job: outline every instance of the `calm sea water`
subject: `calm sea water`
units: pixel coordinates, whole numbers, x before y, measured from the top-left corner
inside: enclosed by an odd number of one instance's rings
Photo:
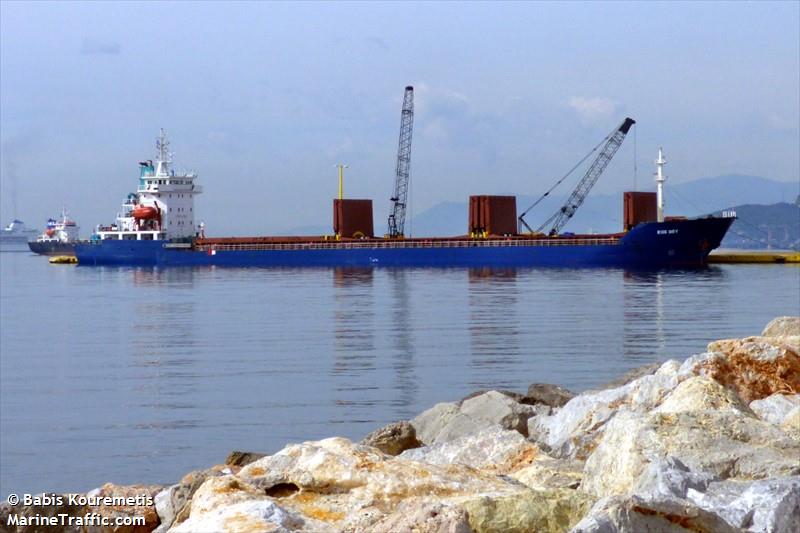
[[[11,492],[86,491],[107,481],[175,483],[185,472],[222,462],[231,449],[274,452],[289,442],[341,435],[356,439],[385,423],[413,416],[439,401],[456,400],[477,389],[500,388],[524,391],[530,382],[551,382],[579,391],[597,385],[641,364],[700,353],[711,339],[757,334],[775,315],[800,314],[800,268],[789,266],[720,266],[698,271],[635,273],[618,269],[408,270],[292,269],[180,269],[104,268],[49,265],[47,259],[26,253],[1,253],[0,264],[0,498]]]

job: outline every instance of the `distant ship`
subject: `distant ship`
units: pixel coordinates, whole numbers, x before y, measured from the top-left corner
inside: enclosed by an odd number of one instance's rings
[[[35,237],[38,232],[34,229],[27,229],[23,221],[15,219],[0,231],[0,244],[5,245],[19,245],[24,246],[27,242]]]
[[[718,246],[736,215],[691,219],[663,216],[663,155],[659,149],[657,193],[625,193],[625,220],[623,232],[603,235],[578,235],[560,231],[581,203],[635,121],[627,119],[604,140],[605,145],[565,205],[551,218],[557,221],[549,231],[531,230],[522,217],[516,217],[516,198],[505,196],[471,196],[468,233],[457,237],[405,238],[403,232],[410,130],[404,130],[406,115],[404,106],[399,155],[394,210],[389,219],[389,233],[384,237],[373,236],[372,200],[343,199],[340,179],[340,198],[334,201],[334,234],[329,236],[247,237],[206,238],[203,224],[195,225],[194,196],[201,192],[194,173],[173,172],[167,141],[162,129],[155,160],[141,161],[137,192],[129,194],[114,224],[98,227],[89,241],[76,243],[75,254],[80,265],[313,267],[330,266],[377,267],[511,267],[550,266],[555,267],[608,266],[634,268],[705,266],[709,252]]]
[[[43,233],[37,237],[36,241],[28,242],[28,246],[32,252],[43,255],[52,256],[66,255],[70,256],[74,254],[74,246],[78,239],[79,228],[75,222],[69,218],[66,209],[62,209],[61,218],[57,220],[50,218],[47,222],[46,227]]]

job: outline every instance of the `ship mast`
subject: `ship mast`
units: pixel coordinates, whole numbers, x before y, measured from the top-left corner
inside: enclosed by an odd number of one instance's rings
[[[657,222],[664,222],[664,207],[663,184],[666,179],[666,177],[663,172],[663,166],[667,163],[663,156],[663,150],[659,146],[658,157],[655,162],[657,166],[657,171],[655,180],[657,184]]]
[[[156,145],[158,153],[157,156],[157,161],[158,165],[156,171],[158,175],[169,175],[169,165],[172,163],[171,158],[172,154],[168,151],[169,143],[165,132],[163,128],[160,129],[160,134],[157,140]]]

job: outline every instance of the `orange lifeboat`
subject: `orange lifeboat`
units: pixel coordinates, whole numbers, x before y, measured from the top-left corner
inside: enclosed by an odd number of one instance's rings
[[[51,228],[45,231],[45,233],[48,237],[52,237],[55,233],[55,230]]]
[[[133,209],[132,215],[135,219],[140,220],[157,219],[159,216],[158,210],[156,207],[148,206],[144,206],[140,205]]]

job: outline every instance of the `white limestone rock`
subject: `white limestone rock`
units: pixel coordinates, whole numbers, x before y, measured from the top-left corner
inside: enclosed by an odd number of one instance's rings
[[[765,328],[762,333],[762,336],[769,337],[800,336],[800,317],[788,316],[774,318]]]
[[[577,489],[582,481],[584,462],[576,460],[552,458],[544,454],[538,454],[529,465],[511,473],[510,477],[533,489]]]
[[[370,527],[371,533],[413,533],[417,532],[434,533],[472,533],[473,531],[470,526],[468,513],[461,507],[454,505],[446,505],[439,503],[430,503],[418,501],[409,501],[402,504],[391,514],[381,519]]]
[[[800,524],[800,476],[786,477],[752,481],[718,480],[711,474],[694,472],[674,457],[653,460],[636,481],[630,493],[653,509],[665,509],[666,502],[671,502],[670,506],[696,507],[721,518],[732,528],[750,531],[796,531],[795,525]]]
[[[700,472],[692,472],[688,467],[675,457],[656,458],[647,465],[635,482],[631,492],[642,499],[651,501],[668,500],[684,500],[690,490],[700,493],[706,490],[709,485],[717,479],[714,475]]]
[[[758,532],[793,533],[800,530],[800,477],[793,476],[745,482],[737,481],[714,482],[709,484],[705,491],[687,490],[687,499],[696,505],[723,518],[733,527],[748,531]]]
[[[474,434],[491,425],[486,421],[469,416],[461,412],[456,412],[442,428],[430,444],[444,443]]]
[[[682,381],[678,373],[680,365],[677,361],[667,361],[653,374],[640,377],[621,387],[579,395],[568,402],[558,411],[551,416],[539,416],[530,420],[528,430],[531,439],[551,450],[556,457],[585,459],[601,435],[607,422],[620,412],[626,411],[644,413],[653,409]]]
[[[528,435],[527,424],[528,419],[537,413],[534,407],[518,403],[511,398],[496,391],[490,391],[465,401],[461,404],[460,412],[468,417],[482,421],[487,424],[497,424],[509,430],[515,430],[526,436]]]
[[[787,434],[796,440],[800,440],[800,407],[796,407],[789,412],[784,419],[780,427]]]
[[[176,484],[165,489],[158,493],[154,498],[154,505],[160,521],[159,526],[155,529],[153,533],[163,533],[167,531],[174,521],[177,511],[174,507],[172,501],[172,497],[173,491],[179,486]]]
[[[291,445],[272,456],[266,457],[244,467],[238,474],[243,481],[267,493],[277,486],[294,487],[295,491],[277,499],[281,506],[302,515],[323,521],[338,529],[364,531],[395,510],[401,503],[417,500],[430,503],[455,504],[476,498],[495,498],[519,493],[528,489],[500,478],[493,473],[486,473],[461,465],[435,465],[387,455],[371,447],[355,444],[343,438],[333,438],[320,441]]]
[[[732,527],[724,520],[715,514],[687,502],[670,499],[662,501],[648,501],[636,496],[611,496],[599,500],[590,511],[570,532],[575,533],[606,533],[633,532],[684,533],[690,531],[724,533],[731,533],[741,531]]]
[[[583,437],[593,438],[598,430],[615,414],[614,404],[623,400],[626,395],[625,387],[620,387],[586,395],[579,395],[568,402],[558,411],[550,416],[538,416],[529,420],[528,431],[530,439],[553,450],[557,456],[574,458],[579,455],[580,444]]]
[[[585,494],[574,490],[531,490],[527,489],[517,493],[491,498],[481,497],[469,499],[460,504],[468,513],[470,525],[474,531],[482,533],[528,533],[532,532],[543,533],[549,532],[558,533],[569,530],[573,526],[590,510],[594,500]]]
[[[793,409],[800,408],[800,394],[787,395],[785,394],[777,393],[759,400],[755,400],[750,403],[751,410],[761,419],[777,426],[781,426],[786,418]]]
[[[507,474],[530,464],[541,452],[535,445],[529,442],[518,432],[505,429],[498,425],[493,425],[476,433],[453,440],[422,448],[407,450],[400,455],[401,458],[444,466],[452,464],[459,464],[485,471],[490,471],[500,474]]]
[[[338,531],[359,532],[404,523],[398,513],[405,509],[418,515],[411,522],[422,522],[456,527],[460,523],[456,513],[441,523],[429,516],[426,505],[454,506],[467,511],[471,528],[479,532],[510,531],[562,531],[572,526],[588,511],[594,500],[593,496],[574,490],[532,490],[513,479],[497,475],[498,465],[487,464],[483,470],[457,464],[447,464],[446,444],[439,445],[431,455],[438,454],[443,465],[419,462],[402,456],[392,457],[367,446],[354,444],[345,439],[333,438],[289,446],[272,456],[261,459],[244,467],[238,474],[244,486],[256,488],[252,499],[263,499],[263,494],[274,494],[277,486],[294,488],[272,498],[281,508],[309,520],[317,520]],[[512,443],[524,454],[536,448],[515,432],[495,430],[495,435],[508,444]],[[472,436],[462,442],[475,454],[479,454],[476,443],[481,437]],[[499,447],[488,456],[503,456]]]
[[[649,464],[659,458],[675,457],[694,472],[705,473],[724,479],[762,479],[772,477],[800,474],[800,444],[770,424],[731,409],[727,410],[702,410],[694,412],[637,414],[622,412],[610,421],[596,448],[586,462],[581,489],[599,496],[626,494],[632,490],[637,479]]]
[[[669,414],[687,413],[710,410],[730,410],[750,416],[754,415],[750,408],[742,402],[740,398],[732,391],[724,387],[710,378],[703,376],[692,376],[683,381],[673,390],[669,393],[663,401],[653,412]]]
[[[453,416],[457,414],[459,410],[459,404],[452,402],[443,402],[435,405],[431,408],[425,411],[410,421],[416,432],[416,435],[420,442],[428,445],[433,443],[438,435],[447,424]]]
[[[498,425],[510,430],[516,430],[527,437],[528,431],[528,419],[543,411],[543,408],[521,404],[505,394],[495,391],[490,391],[467,399],[460,403],[440,403],[411,420],[411,424],[415,429],[419,440],[427,445],[451,441],[480,431],[492,425]]]
[[[192,515],[188,519],[177,526],[169,530],[170,533],[197,533],[201,532],[230,533],[255,533],[259,532],[280,533],[298,532],[319,533],[332,532],[337,531],[324,524],[308,521],[283,509],[274,502],[267,500],[251,500],[219,507],[202,514]]]

